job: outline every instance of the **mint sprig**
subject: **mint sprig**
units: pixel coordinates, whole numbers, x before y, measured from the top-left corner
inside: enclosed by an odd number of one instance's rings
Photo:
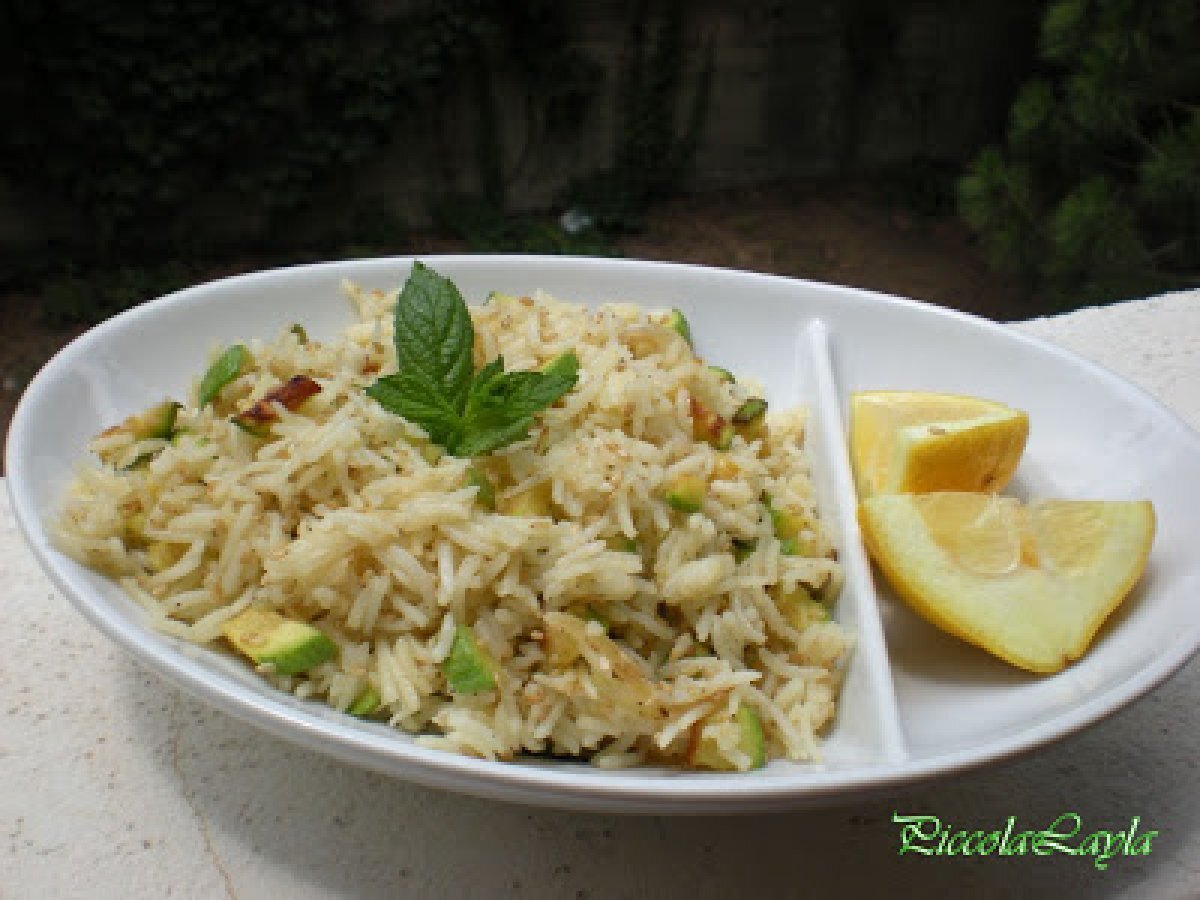
[[[576,385],[579,363],[573,350],[559,356],[541,371],[503,372],[503,358],[496,358],[475,373],[472,358],[474,330],[466,304],[454,283],[416,261],[395,307],[394,338],[399,371],[376,380],[365,392],[389,411],[422,427],[432,440],[457,457],[479,456],[527,437],[535,414],[551,405]]]

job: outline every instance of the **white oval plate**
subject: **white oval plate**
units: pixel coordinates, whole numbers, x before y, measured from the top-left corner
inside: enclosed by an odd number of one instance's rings
[[[457,282],[468,302],[479,303],[491,289],[520,294],[543,288],[562,298],[595,303],[622,298],[649,306],[678,306],[689,316],[699,352],[711,361],[763,380],[772,404],[808,403],[813,413],[810,444],[819,499],[837,534],[848,579],[836,616],[859,636],[836,719],[818,764],[775,763],[746,775],[648,770],[612,772],[557,762],[493,763],[422,748],[402,734],[275,691],[235,659],[155,633],[119,588],[54,550],[44,528],[92,434],[168,394],[182,395],[215,344],[274,335],[297,320],[318,337],[330,337],[352,317],[338,290],[343,277],[388,290],[406,279],[411,258],[330,263],[264,272],[194,287],[133,309],[95,328],[62,350],[31,382],[11,424],[6,461],[13,510],[30,546],[53,581],[96,626],[151,668],[214,706],[283,737],[351,762],[429,785],[498,799],[575,808],[651,813],[760,811],[823,803],[973,767],[1032,749],[1093,723],[1139,697],[1177,670],[1200,647],[1200,621],[1193,613],[1200,580],[1194,537],[1200,526],[1200,438],[1158,402],[1123,380],[1062,350],[971,316],[863,291],[755,274],[669,264],[597,259],[456,256],[424,260]],[[925,625],[873,583],[860,546],[841,424],[848,392],[868,388],[926,389],[989,396],[1030,412],[1031,438],[1012,490],[1019,494],[1104,499],[1150,498],[1158,511],[1159,530],[1145,577],[1081,661],[1051,678],[1023,674]]]

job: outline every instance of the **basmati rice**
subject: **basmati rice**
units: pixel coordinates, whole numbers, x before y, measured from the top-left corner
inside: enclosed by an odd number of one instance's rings
[[[254,364],[201,410],[196,407],[196,383],[170,440],[137,440],[128,428],[109,429],[90,444],[102,465],[81,468],[67,495],[56,533],[61,547],[81,562],[118,578],[159,629],[220,648],[222,623],[252,605],[312,623],[338,644],[338,656],[299,676],[260,670],[276,687],[347,710],[368,689],[380,700],[374,715],[436,747],[496,760],[533,753],[574,756],[607,768],[652,763],[694,765],[701,742],[734,770],[754,765],[735,717],[741,705],[757,711],[768,758],[814,759],[818,734],[831,723],[851,641],[845,630],[794,599],[806,593],[835,598],[842,575],[817,514],[804,449],[805,419],[800,409],[769,414],[767,436],[738,436],[722,451],[693,434],[694,403],[727,418],[754,392],[711,371],[658,312],[618,303],[592,310],[548,297],[493,297],[473,310],[476,367],[502,354],[510,369],[533,369],[572,349],[581,363],[577,387],[539,416],[529,438],[474,461],[497,486],[498,513],[484,510],[467,478],[470,461],[442,454],[418,428],[386,411],[362,389],[396,367],[390,317],[397,295],[345,286],[362,319],[332,342],[306,341],[289,329],[274,340],[249,343]],[[496,667],[495,689],[471,695],[453,693],[442,670],[458,625],[468,625]],[[241,432],[229,418],[298,373],[315,380],[322,390],[294,412],[283,408],[265,440]],[[804,519],[802,555],[786,555],[762,497]],[[708,486],[698,512],[680,513],[663,499],[669,483],[685,474]],[[548,515],[507,515],[542,490]]]

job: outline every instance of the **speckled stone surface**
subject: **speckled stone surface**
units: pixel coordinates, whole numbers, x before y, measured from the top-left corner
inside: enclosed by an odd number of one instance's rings
[[[133,662],[90,627],[46,581],[15,530],[5,494],[0,491],[0,636],[5,650],[0,655],[0,898],[630,897],[939,896],[1200,897],[1200,663],[1194,660],[1166,685],[1112,719],[1023,760],[844,807],[780,815],[732,818],[641,818],[545,811],[439,793],[358,770],[277,740],[187,698]],[[1139,383],[1200,429],[1200,298],[1199,294],[1179,294],[1015,325],[1069,348]],[[1079,814],[1085,830],[1128,828],[1133,816],[1158,833],[1147,856],[1118,856],[1101,872],[1088,859],[1058,855],[969,858],[901,855],[893,813],[936,815],[954,828],[999,829],[1014,815],[1019,829],[1045,827],[1065,811]]]

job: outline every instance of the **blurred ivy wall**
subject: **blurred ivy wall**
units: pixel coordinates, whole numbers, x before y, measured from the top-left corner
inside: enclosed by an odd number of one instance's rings
[[[915,181],[960,169],[979,147],[1000,135],[1016,85],[1029,72],[1041,3],[932,0],[815,2],[618,0],[566,5],[534,0],[502,4],[384,0],[329,2],[169,0],[146,5],[100,0],[7,0],[0,8],[0,102],[7,122],[0,153],[0,279],[41,255],[145,257],[374,237],[429,223],[445,196],[485,196],[509,209],[548,209],[569,203],[570,186],[598,171],[616,173],[603,189],[621,190],[621,152],[676,147],[689,172],[669,188],[704,189],[795,178],[851,177],[899,168]],[[654,116],[674,118],[663,133],[630,136],[630,128],[655,127]]]

